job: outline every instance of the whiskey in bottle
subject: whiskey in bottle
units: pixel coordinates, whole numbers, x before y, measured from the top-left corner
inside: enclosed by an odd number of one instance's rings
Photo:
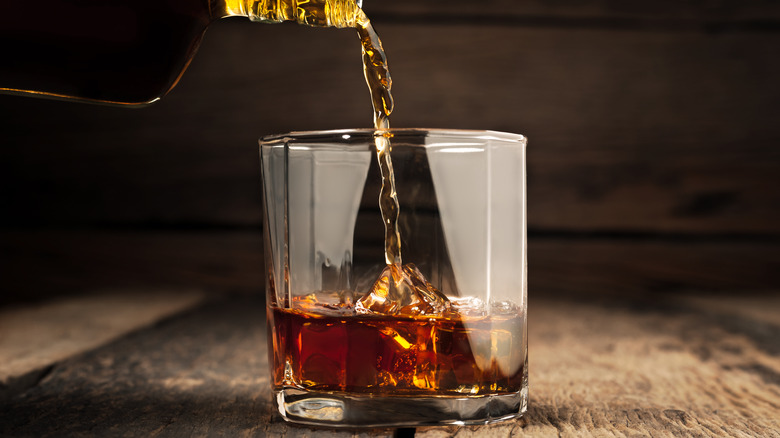
[[[44,97],[72,99],[112,104],[139,105],[156,102],[173,88],[191,61],[209,24],[218,19],[233,16],[242,16],[258,22],[274,22],[291,21],[310,26],[337,27],[356,27],[360,17],[365,17],[355,0],[46,0],[29,1],[14,0],[0,3],[0,71],[0,92]]]

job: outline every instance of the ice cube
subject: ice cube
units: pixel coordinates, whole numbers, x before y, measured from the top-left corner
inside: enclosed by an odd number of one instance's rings
[[[448,298],[427,281],[423,275],[415,265],[410,263],[403,266],[395,264],[386,266],[368,293],[367,293],[356,302],[355,308],[358,313],[376,313],[390,315],[412,316],[421,315],[440,315],[449,310],[451,306]]]

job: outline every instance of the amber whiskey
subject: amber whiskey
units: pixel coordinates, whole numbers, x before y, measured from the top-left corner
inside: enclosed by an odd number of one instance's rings
[[[327,305],[308,296],[294,299],[291,308],[269,308],[269,341],[274,389],[291,388],[315,391],[400,395],[479,396],[485,394],[517,393],[523,387],[525,367],[524,315],[512,305],[493,306],[491,312],[452,298],[453,309],[436,316],[392,316],[377,314],[366,315],[356,314],[350,305]]]

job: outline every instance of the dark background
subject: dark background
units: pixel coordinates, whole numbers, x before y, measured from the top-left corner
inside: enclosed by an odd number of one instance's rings
[[[780,285],[780,110],[780,3],[760,0],[623,2],[606,0],[458,1],[366,0],[365,8],[382,37],[393,75],[396,106],[392,126],[491,129],[528,135],[528,201],[530,296],[548,293],[634,295],[673,293],[775,293]],[[135,110],[0,95],[0,290],[3,302],[33,301],[58,295],[127,287],[195,287],[215,292],[260,293],[263,287],[261,207],[257,137],[292,130],[370,127],[371,109],[361,70],[359,45],[354,30],[310,29],[292,25],[261,25],[238,18],[214,23],[181,83],[159,103]]]

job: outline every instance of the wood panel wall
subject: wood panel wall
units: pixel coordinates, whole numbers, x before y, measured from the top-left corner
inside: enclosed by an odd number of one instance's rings
[[[639,2],[600,0],[523,1],[451,1],[366,0],[365,6],[384,42],[393,75],[396,104],[393,126],[491,129],[522,133],[529,137],[529,235],[543,247],[587,258],[595,251],[603,262],[592,276],[607,278],[609,269],[625,266],[626,248],[655,248],[637,259],[638,270],[652,275],[631,277],[642,284],[673,284],[679,287],[718,289],[709,272],[750,275],[750,290],[777,288],[780,244],[780,5],[759,0],[724,2],[716,0]],[[138,230],[187,229],[195,233],[226,229],[259,230],[261,218],[257,137],[292,130],[370,127],[371,117],[368,94],[363,83],[358,42],[352,30],[306,29],[293,25],[266,26],[234,18],[213,24],[188,72],[170,95],[151,107],[136,110],[0,96],[0,224],[11,237],[20,229]],[[539,288],[559,286],[553,250],[545,257],[539,249]],[[667,266],[669,259],[685,261],[680,269],[643,270],[642,266]],[[723,257],[712,257],[711,245],[716,245]],[[588,282],[583,280],[570,285],[574,291]],[[529,262],[534,273],[534,251]]]

